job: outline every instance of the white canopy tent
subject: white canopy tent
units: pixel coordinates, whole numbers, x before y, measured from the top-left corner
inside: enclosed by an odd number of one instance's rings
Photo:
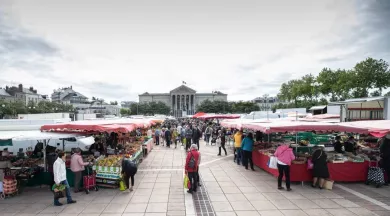
[[[44,132],[38,131],[0,131],[0,139],[12,139],[12,141],[36,140],[44,143],[43,152],[44,158],[45,170],[46,172],[46,146],[51,144],[49,140],[56,139],[63,139],[80,136],[79,134],[61,133]],[[52,146],[56,147],[56,143],[50,146]]]

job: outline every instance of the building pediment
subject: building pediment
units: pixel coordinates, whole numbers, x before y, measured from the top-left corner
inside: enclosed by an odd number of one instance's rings
[[[195,94],[196,92],[196,91],[184,85],[182,85],[170,91],[171,94],[175,94],[178,93],[182,94],[186,93]]]

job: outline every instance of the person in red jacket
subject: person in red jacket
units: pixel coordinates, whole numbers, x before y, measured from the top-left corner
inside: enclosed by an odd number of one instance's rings
[[[198,178],[197,180],[198,172],[198,167],[200,163],[201,157],[196,144],[192,144],[190,148],[190,150],[187,154],[185,166],[185,170],[191,183],[191,187],[190,188],[187,192],[189,193],[196,192],[196,189],[198,185]]]

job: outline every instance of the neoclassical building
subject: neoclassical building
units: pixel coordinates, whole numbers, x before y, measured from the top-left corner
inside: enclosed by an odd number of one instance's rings
[[[207,100],[213,101],[218,100],[223,101],[227,101],[227,94],[217,91],[210,93],[198,93],[194,90],[190,88],[185,85],[182,85],[172,90],[168,93],[150,93],[146,92],[139,95],[139,103],[152,102],[162,102],[168,105],[171,109],[173,116],[178,117],[182,117],[188,115],[192,115],[196,113],[196,107],[204,101]]]

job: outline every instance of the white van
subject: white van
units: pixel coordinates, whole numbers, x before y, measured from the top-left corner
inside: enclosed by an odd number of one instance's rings
[[[83,151],[88,151],[91,145],[94,144],[94,137],[90,136],[77,136],[73,137],[57,139],[49,139],[47,145],[55,147],[61,150],[66,150],[64,151],[69,152],[74,148],[79,148]],[[34,150],[35,146],[38,142],[43,142],[40,140],[13,140],[12,142],[13,146],[0,146],[0,150],[3,150],[4,148],[8,148],[8,151],[13,153],[15,156],[21,147],[23,150],[23,152],[26,152],[27,148],[32,148],[30,149]]]

